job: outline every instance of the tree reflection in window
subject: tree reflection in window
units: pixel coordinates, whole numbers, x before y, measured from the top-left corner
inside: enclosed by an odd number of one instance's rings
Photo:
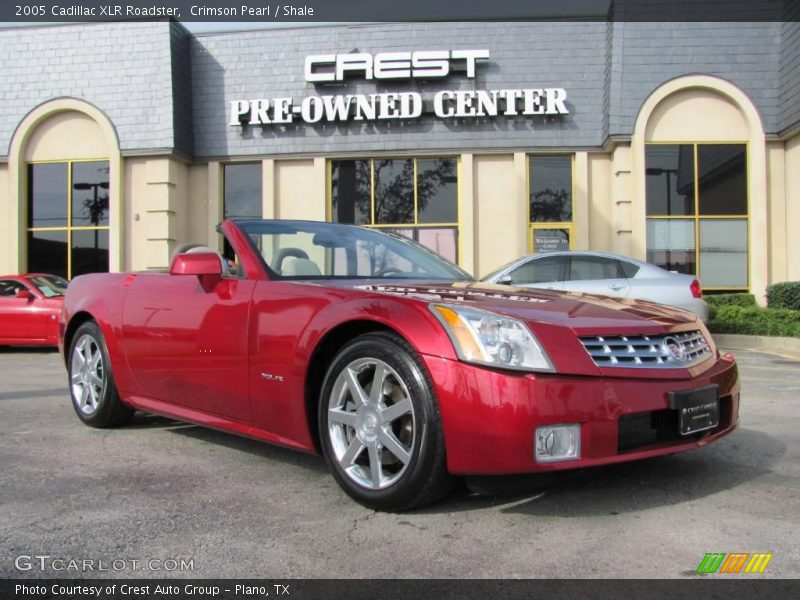
[[[375,223],[382,224],[402,224],[414,222],[414,160],[373,160],[375,195]]]
[[[444,158],[440,159],[417,159],[417,210],[419,223],[456,223],[458,218],[457,164],[455,158]]]
[[[529,213],[531,222],[568,222],[572,220],[572,161],[571,156],[533,156],[529,158],[530,200]]]
[[[109,224],[109,167],[107,161],[93,161],[89,162],[77,162],[72,164],[72,226],[104,226]]]
[[[458,212],[457,160],[451,157],[438,158],[419,158],[350,160],[331,161],[331,187],[332,221],[337,222],[376,226],[402,226],[403,235],[420,241],[435,251],[447,248],[446,258],[456,260]],[[446,225],[450,227],[436,229],[440,238],[419,234],[434,225]],[[440,239],[443,234],[447,239]]]
[[[331,162],[331,174],[333,221],[358,225],[371,224],[371,172],[369,160],[344,160]]]
[[[109,174],[110,170],[108,161],[87,161],[77,160],[54,163],[33,163],[28,166],[28,225],[27,270],[31,272],[46,272],[69,278],[86,273],[108,271],[109,265],[109,229],[110,223]]]

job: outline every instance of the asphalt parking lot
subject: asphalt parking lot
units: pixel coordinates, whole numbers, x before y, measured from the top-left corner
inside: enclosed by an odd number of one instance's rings
[[[0,349],[0,577],[321,577],[658,578],[691,577],[706,552],[772,552],[774,557],[761,577],[800,577],[800,362],[769,354],[737,352],[743,377],[742,427],[713,446],[676,456],[570,474],[548,482],[527,478],[497,484],[499,495],[486,497],[461,489],[437,505],[410,514],[377,514],[354,503],[339,490],[320,458],[181,423],[137,413],[132,425],[116,430],[96,430],[83,426],[74,414],[67,394],[63,364],[56,352]],[[70,570],[70,560],[90,560],[95,572]]]

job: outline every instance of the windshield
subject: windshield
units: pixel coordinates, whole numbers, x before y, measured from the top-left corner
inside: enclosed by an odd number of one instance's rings
[[[415,242],[402,236],[350,225],[297,221],[248,221],[237,221],[238,227],[247,234],[274,277],[284,279],[380,278],[427,280],[472,280],[471,276],[455,265]]]
[[[46,297],[63,296],[68,286],[68,281],[58,276],[52,275],[38,275],[28,277],[27,280],[33,285]]]

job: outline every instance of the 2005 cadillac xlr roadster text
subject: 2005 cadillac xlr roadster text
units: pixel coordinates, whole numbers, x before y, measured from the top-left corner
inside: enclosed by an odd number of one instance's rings
[[[175,255],[167,273],[95,274],[77,277],[67,290],[59,332],[74,407],[81,421],[96,428],[122,425],[138,409],[324,455],[337,482],[353,499],[378,510],[407,510],[441,498],[456,475],[546,472],[622,462],[697,448],[731,432],[738,424],[739,385],[736,365],[731,355],[720,355],[703,324],[691,313],[647,302],[475,283],[466,273],[408,239],[359,227],[314,222],[245,220],[223,222],[219,229],[236,255],[230,262],[210,248],[195,247]]]

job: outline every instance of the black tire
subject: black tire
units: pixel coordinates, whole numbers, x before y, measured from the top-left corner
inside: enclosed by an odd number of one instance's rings
[[[396,512],[414,509],[438,500],[452,489],[453,478],[447,473],[443,430],[433,386],[425,367],[413,349],[400,337],[390,333],[377,332],[359,336],[346,345],[336,356],[328,369],[322,388],[318,411],[319,432],[323,454],[336,481],[349,496],[366,507],[376,510]],[[363,379],[362,398],[368,402],[356,402],[348,369],[359,386]],[[381,390],[376,396],[372,395],[372,385],[380,371]],[[354,447],[360,447],[351,459],[350,454]],[[373,464],[379,464],[376,475]]]
[[[128,422],[136,411],[121,402],[114,380],[106,347],[100,327],[93,321],[87,321],[78,328],[72,339],[67,360],[68,382],[73,408],[83,423],[96,428],[108,428],[120,426]]]

